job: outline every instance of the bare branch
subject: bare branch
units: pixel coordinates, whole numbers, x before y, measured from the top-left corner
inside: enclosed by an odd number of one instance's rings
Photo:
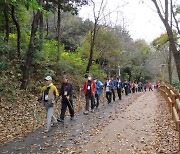
[[[169,15],[168,10],[168,0],[165,0],[165,21],[168,21],[168,13]]]
[[[160,18],[164,24],[165,22],[165,20],[161,12],[156,0],[152,0],[152,1],[154,4],[156,8]]]
[[[161,2],[161,0],[159,0],[159,2],[161,9],[163,12],[164,15],[165,13],[163,6]]]
[[[176,24],[176,26],[179,36],[180,34],[180,30],[177,19],[176,18],[174,11],[172,10],[173,17]]]

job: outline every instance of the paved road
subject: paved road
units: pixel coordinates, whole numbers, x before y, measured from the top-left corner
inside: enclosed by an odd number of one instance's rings
[[[91,140],[84,148],[87,152],[88,154],[101,153],[127,154],[137,153],[140,154],[144,153],[148,154],[152,153],[156,153],[154,146],[156,138],[155,129],[156,131],[156,126],[154,121],[156,118],[156,114],[158,102],[157,98],[154,92],[146,92],[133,102],[134,103],[127,108],[126,107],[126,112],[119,114],[117,119],[116,119],[111,123],[107,126],[105,128],[100,135],[97,136],[92,139]]]
[[[157,104],[155,92],[147,92],[145,93],[138,93],[123,97],[123,100],[119,101],[119,100],[109,105],[107,103],[101,104],[100,109],[88,115],[83,115],[82,113],[78,113],[75,120],[72,121],[67,117],[64,125],[60,123],[57,127],[53,127],[51,131],[47,133],[43,132],[44,128],[39,129],[34,132],[29,134],[24,138],[19,138],[7,144],[0,147],[0,151],[3,153],[89,153],[121,153],[119,154],[138,152],[138,153],[144,150],[153,149],[150,147],[154,139],[153,136],[153,132],[154,126],[153,121]]]

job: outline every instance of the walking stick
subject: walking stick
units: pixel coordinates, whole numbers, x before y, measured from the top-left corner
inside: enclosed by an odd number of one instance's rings
[[[70,101],[69,100],[68,98],[67,100],[68,102],[73,112],[74,112],[73,106],[72,105]]]

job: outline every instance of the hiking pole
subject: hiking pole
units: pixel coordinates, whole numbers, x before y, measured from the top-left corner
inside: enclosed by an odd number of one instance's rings
[[[72,105],[70,101],[68,101],[70,100],[66,98],[73,112],[74,112],[73,106]]]

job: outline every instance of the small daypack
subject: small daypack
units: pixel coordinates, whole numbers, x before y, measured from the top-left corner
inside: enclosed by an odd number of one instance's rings
[[[44,103],[45,107],[53,107],[52,100],[49,100],[48,95],[49,91],[51,87],[46,87],[48,88],[44,91],[43,100],[45,104]]]

